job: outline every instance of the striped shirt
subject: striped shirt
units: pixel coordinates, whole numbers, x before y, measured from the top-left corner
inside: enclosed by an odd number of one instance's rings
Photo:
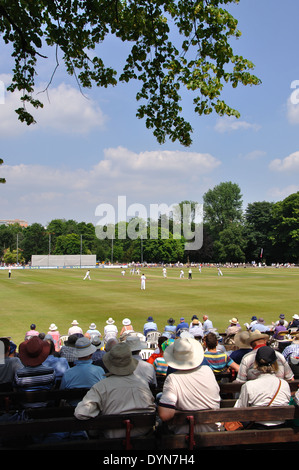
[[[55,372],[53,368],[48,367],[41,365],[34,367],[27,366],[17,370],[15,375],[14,384],[18,391],[34,391],[49,390],[53,388],[55,381]],[[45,406],[48,404],[45,402],[41,403],[26,403],[26,407],[30,406],[31,407]]]
[[[225,353],[217,351],[218,352],[205,351],[204,356],[215,373],[223,372],[227,368],[233,363],[233,360]]]
[[[158,357],[154,360],[153,365],[157,376],[166,376],[167,374],[168,365],[163,357]]]
[[[283,349],[282,354],[285,358],[288,361],[290,357],[299,357],[299,343],[292,343],[292,344],[288,346]]]

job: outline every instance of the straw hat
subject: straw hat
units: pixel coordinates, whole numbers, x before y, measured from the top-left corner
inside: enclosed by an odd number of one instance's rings
[[[253,342],[257,340],[264,339],[269,340],[269,335],[265,333],[262,333],[258,330],[253,331],[255,332],[250,333],[249,340],[250,345]]]
[[[193,338],[178,338],[164,350],[164,358],[167,364],[171,367],[182,370],[193,369],[200,365],[204,357],[204,353],[202,345],[198,341]]]
[[[238,323],[238,319],[234,317],[235,318],[233,318],[230,320],[228,321],[232,324],[237,324]]]
[[[245,348],[245,349],[249,349],[251,347],[249,342],[250,334],[248,331],[239,331],[234,337],[234,341],[236,346],[240,349]]]
[[[132,374],[136,368],[138,364],[138,360],[132,357],[132,353],[130,348],[126,342],[122,342],[117,344],[112,347],[110,351],[106,353],[103,357],[103,362],[105,366],[109,372],[115,375],[124,376]]]

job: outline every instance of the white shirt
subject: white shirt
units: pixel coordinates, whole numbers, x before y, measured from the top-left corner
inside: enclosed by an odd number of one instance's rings
[[[235,407],[268,406],[272,398],[275,394],[279,385],[279,380],[281,381],[281,386],[278,393],[270,406],[288,406],[291,395],[290,387],[287,381],[283,379],[279,379],[275,374],[268,374],[262,374],[254,380],[250,380],[242,385],[240,395],[235,404]],[[281,421],[263,421],[262,424],[267,425],[276,425],[282,423]]]
[[[160,399],[159,405],[171,407],[181,411],[188,410],[194,411],[208,409],[218,409],[220,406],[220,390],[213,371],[209,366],[203,365],[193,370],[171,372],[166,378],[164,383],[162,395]],[[219,430],[219,423],[214,424],[200,424],[195,427],[195,432],[208,431],[215,431]],[[176,428],[172,430],[176,433],[186,432],[187,426]]]

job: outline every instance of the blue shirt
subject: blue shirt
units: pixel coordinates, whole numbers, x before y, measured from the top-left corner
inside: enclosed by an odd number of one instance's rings
[[[211,320],[208,319],[203,322],[203,329],[205,334],[209,332],[212,328],[213,330],[213,324]]]
[[[145,337],[147,333],[152,331],[156,331],[158,330],[157,325],[156,323],[152,322],[148,322],[144,324],[144,328],[143,331]]]
[[[255,330],[259,330],[261,332],[265,332],[269,331],[269,327],[267,327],[264,325],[260,323],[257,323],[253,325],[251,331],[254,332]]]
[[[90,388],[96,383],[101,380],[105,378],[105,373],[102,367],[92,364],[92,359],[88,360],[81,360],[75,361],[75,365],[71,368],[66,371],[63,376],[60,385],[60,389],[81,388]]]
[[[179,335],[180,335],[181,330],[188,330],[189,332],[189,324],[186,322],[181,322],[177,325],[176,330],[176,334]]]

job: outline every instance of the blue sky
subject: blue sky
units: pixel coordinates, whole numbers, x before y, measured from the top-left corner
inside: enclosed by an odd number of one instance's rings
[[[186,199],[202,203],[202,196],[207,190],[224,181],[232,181],[240,186],[243,197],[243,207],[254,201],[278,201],[299,190],[299,90],[297,98],[295,85],[299,89],[298,31],[299,3],[295,0],[241,0],[239,5],[228,7],[238,20],[242,38],[233,42],[234,50],[256,64],[254,72],[263,83],[256,87],[225,88],[223,96],[229,104],[241,112],[240,120],[220,118],[214,113],[207,117],[196,117],[186,96],[182,102],[186,116],[191,122],[194,130],[192,147],[186,148],[177,143],[158,144],[143,120],[138,120],[135,116],[137,107],[134,86],[121,84],[115,88],[87,90],[82,96],[74,79],[66,74],[61,63],[47,94],[39,95],[45,106],[43,110],[35,114],[38,123],[31,127],[18,123],[15,112],[17,97],[5,93],[4,103],[0,105],[0,156],[4,161],[0,173],[8,182],[0,187],[0,219],[17,218],[45,225],[55,217],[95,223],[100,222],[95,209],[102,204],[111,204],[117,209],[117,196],[126,196],[127,205],[138,203],[149,209],[150,204],[174,204]],[[48,61],[40,62],[36,90],[43,90],[51,75],[55,63],[53,50]],[[1,43],[0,80],[9,84],[12,62],[8,51]],[[124,58],[124,52],[116,40],[110,40],[104,56],[116,64]]]

